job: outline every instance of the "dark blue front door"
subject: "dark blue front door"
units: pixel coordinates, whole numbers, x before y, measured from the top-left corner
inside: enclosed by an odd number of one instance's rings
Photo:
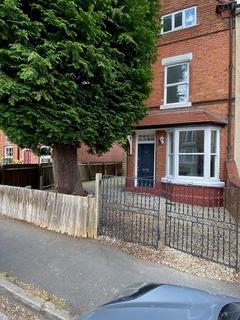
[[[138,144],[138,168],[137,172],[138,182],[138,186],[153,186],[154,172],[154,144],[152,143],[141,143],[143,144]]]

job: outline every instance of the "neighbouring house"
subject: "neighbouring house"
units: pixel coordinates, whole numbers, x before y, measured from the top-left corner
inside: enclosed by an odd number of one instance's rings
[[[51,155],[43,155],[40,157],[36,156],[29,148],[21,149],[15,144],[8,140],[7,136],[0,130],[0,162],[4,164],[19,163],[26,164],[30,164],[47,163],[51,162]],[[89,154],[87,145],[82,144],[78,151],[78,162],[81,164],[90,164],[94,165],[111,164],[117,164],[121,163],[123,166],[123,170],[127,171],[126,170],[126,153],[123,147],[116,143],[115,143],[109,151],[104,154],[100,156],[92,154]],[[43,146],[43,148],[49,149],[49,147]],[[49,150],[47,150],[46,154],[49,154]]]
[[[201,186],[206,188],[206,192],[219,192],[219,188],[223,188],[227,179],[226,166],[226,159],[234,159],[234,133],[233,126],[234,118],[228,126],[229,119],[234,113],[234,81],[229,85],[232,71],[232,80],[235,74],[235,66],[234,53],[232,63],[230,57],[230,16],[235,14],[235,2],[211,0],[202,1],[188,0],[161,0],[161,6],[163,30],[158,45],[158,58],[153,67],[154,79],[152,83],[153,91],[146,103],[149,110],[148,115],[133,128],[132,134],[129,138],[128,167],[128,177],[135,177],[133,188],[145,184],[144,178],[152,179],[152,183],[148,181],[148,185],[165,189],[167,183],[174,185],[184,185]],[[235,40],[231,50],[235,53]],[[232,34],[234,39],[235,30],[233,27]],[[235,123],[239,130],[239,121]],[[234,25],[234,17],[231,21]]]
[[[26,148],[25,149],[21,149],[15,144],[8,140],[8,137],[3,133],[5,132],[0,131],[0,163],[7,164],[15,163],[32,164],[37,164],[40,162],[40,158],[34,154],[33,153],[30,149]]]

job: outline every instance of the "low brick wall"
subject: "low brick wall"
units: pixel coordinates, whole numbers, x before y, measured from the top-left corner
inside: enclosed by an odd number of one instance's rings
[[[214,187],[206,187],[200,186],[184,185],[168,183],[163,183],[160,179],[152,181],[145,179],[143,179],[143,185],[141,186],[136,186],[136,179],[130,178],[127,182],[126,190],[131,192],[142,193],[142,192],[154,195],[158,194],[163,197],[175,202],[210,207],[216,207],[223,206],[224,200],[224,188]],[[145,182],[146,186],[144,186]]]
[[[162,185],[163,193],[168,199],[179,203],[183,203],[201,206],[208,207],[222,207],[224,203],[224,188],[214,187],[207,187],[199,186],[185,185],[171,184],[163,183]]]

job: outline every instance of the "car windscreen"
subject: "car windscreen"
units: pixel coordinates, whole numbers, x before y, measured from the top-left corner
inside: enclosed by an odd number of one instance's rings
[[[240,320],[240,302],[238,303],[231,303],[224,306],[219,315],[218,320]]]

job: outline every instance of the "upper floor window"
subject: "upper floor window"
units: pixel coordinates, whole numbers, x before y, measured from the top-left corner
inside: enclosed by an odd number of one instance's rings
[[[189,100],[189,87],[190,77],[189,73],[190,67],[189,65],[192,58],[192,54],[191,53],[163,59],[161,63],[165,66],[164,73],[164,102],[160,109],[168,108],[187,107],[191,106],[191,102]]]
[[[166,15],[162,17],[162,22],[163,26],[162,33],[172,32],[173,31],[186,28],[191,27],[197,24],[197,9],[196,7],[192,7],[183,10]]]
[[[7,146],[5,146],[5,148],[4,152],[5,158],[13,158],[13,147],[9,145]]]
[[[187,103],[189,99],[189,63],[183,63],[181,64],[167,66],[165,72],[165,105],[174,104],[180,104]]]

